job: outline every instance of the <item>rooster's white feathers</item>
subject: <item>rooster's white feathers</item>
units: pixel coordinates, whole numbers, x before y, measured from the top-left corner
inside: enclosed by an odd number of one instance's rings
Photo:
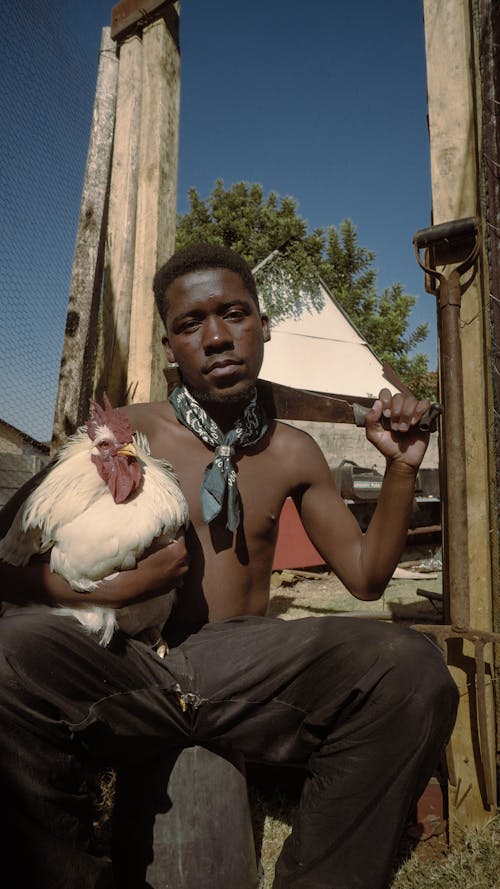
[[[77,431],[60,450],[54,465],[44,479],[20,507],[7,534],[0,542],[0,558],[14,565],[26,565],[33,555],[50,550],[50,568],[64,577],[74,589],[82,592],[94,590],[100,582],[123,570],[133,568],[146,549],[155,541],[166,544],[188,523],[188,507],[172,468],[166,461],[151,457],[148,439],[140,432],[123,434],[123,424],[129,424],[122,413],[115,426],[122,424],[119,437],[111,422],[106,424],[103,410],[94,404],[100,413],[101,423],[93,421]],[[117,615],[119,626],[127,632],[136,633],[167,617],[172,598],[168,595],[116,611],[107,608],[59,609],[65,613],[72,613],[90,629],[101,633],[101,642],[106,645],[115,630]],[[123,467],[137,460],[135,487],[123,502],[116,502],[109,479],[97,465],[112,466],[112,460],[99,456],[113,448],[113,456],[119,455]],[[107,419],[121,412],[112,409],[106,398]]]

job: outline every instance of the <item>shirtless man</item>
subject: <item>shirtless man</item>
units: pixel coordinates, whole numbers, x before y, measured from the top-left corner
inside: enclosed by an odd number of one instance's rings
[[[13,814],[8,849],[25,850],[13,858],[13,874],[30,876],[32,889],[94,889],[113,886],[110,863],[93,855],[86,839],[87,806],[79,767],[85,753],[142,758],[194,743],[228,745],[257,761],[305,766],[309,770],[293,829],[277,865],[274,889],[382,889],[387,886],[392,858],[410,808],[429,779],[453,726],[457,692],[437,649],[420,634],[388,624],[341,618],[312,618],[287,622],[266,617],[270,577],[280,511],[287,495],[293,497],[311,541],[354,596],[365,601],[379,598],[389,581],[406,539],[416,474],[428,441],[414,426],[429,404],[383,390],[367,419],[367,437],[387,459],[387,470],[375,514],[364,536],[341,499],[320,450],[308,435],[292,427],[265,419],[252,398],[269,332],[267,318],[260,313],[252,274],[240,257],[222,248],[200,245],[177,254],[155,276],[155,294],[166,329],[167,357],[178,364],[184,388],[171,401],[125,408],[134,425],[148,435],[153,455],[165,457],[173,464],[190,507],[191,525],[185,537],[144,558],[136,567],[85,596],[85,601],[119,607],[184,581],[165,632],[171,649],[164,661],[138,641],[125,638],[105,650],[73,620],[34,607],[10,611],[0,622],[1,683],[0,690],[2,783]],[[2,566],[4,600],[79,604],[83,599],[41,561],[23,570]],[[382,428],[381,415],[390,418],[391,430]],[[242,417],[243,439],[234,428]]]

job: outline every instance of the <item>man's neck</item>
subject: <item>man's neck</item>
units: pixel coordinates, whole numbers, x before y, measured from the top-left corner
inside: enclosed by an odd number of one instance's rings
[[[192,391],[191,394],[224,434],[234,427],[236,421],[241,415],[250,400],[253,390],[249,390],[248,392],[237,398],[204,399],[200,394]]]

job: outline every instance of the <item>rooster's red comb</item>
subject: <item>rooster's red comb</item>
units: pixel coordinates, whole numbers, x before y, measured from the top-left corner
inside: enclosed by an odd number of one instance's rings
[[[104,408],[92,399],[90,403],[91,411],[91,419],[87,422],[86,427],[87,433],[92,441],[96,438],[98,428],[105,425],[113,432],[120,444],[124,444],[131,441],[134,430],[126,416],[117,408],[113,408],[106,393],[104,393]]]

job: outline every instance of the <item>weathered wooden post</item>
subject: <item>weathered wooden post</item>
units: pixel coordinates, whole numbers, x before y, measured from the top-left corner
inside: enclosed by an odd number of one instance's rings
[[[478,150],[481,140],[481,110],[482,95],[477,34],[469,3],[465,0],[424,0],[432,189],[433,221],[435,225],[476,216],[484,220],[484,161]],[[462,295],[460,314],[460,334],[463,374],[467,549],[469,572],[469,627],[491,636],[494,584],[492,567],[497,554],[498,529],[495,521],[490,493],[493,487],[492,444],[492,395],[490,363],[489,303],[485,238],[474,281]],[[452,741],[455,769],[449,800],[450,833],[452,840],[461,827],[484,824],[495,812],[495,787],[491,777],[495,775],[495,713],[492,683],[493,652],[491,643],[479,651],[480,639],[472,633],[461,633],[448,644],[449,664],[460,691],[460,708]]]
[[[104,28],[101,41],[95,101],[78,227],[62,357],[53,429],[52,446],[53,451],[82,423],[88,414],[89,398],[92,392],[97,333],[97,322],[102,281],[107,190],[112,148],[118,68],[114,45],[110,38],[110,28]]]
[[[90,138],[54,424],[53,450],[88,416],[90,397],[106,391],[115,405],[130,400],[152,400],[166,396],[161,323],[152,298],[152,279],[157,268],[174,250],[175,237],[180,78],[179,15],[174,0],[124,0],[112,9],[112,27],[103,31],[92,131]]]
[[[163,755],[159,760],[120,772],[117,784],[117,803],[113,830],[115,878],[119,886],[147,886],[151,889],[215,889],[258,889],[259,883],[243,756],[229,753],[228,759],[199,745]]]
[[[180,58],[178,38],[179,18],[175,4],[153,0],[125,0],[112,9],[112,36],[118,43],[133,30],[142,36],[142,90],[138,152],[138,162],[133,273],[127,382],[129,401],[146,401],[159,399],[166,396],[166,386],[162,370],[164,364],[163,349],[161,342],[162,325],[152,298],[152,279],[157,268],[173,252],[175,240],[180,85]]]
[[[126,396],[134,265],[140,125],[142,90],[143,47],[139,34],[133,32],[119,45],[119,68],[106,241],[98,366],[96,370],[95,392],[98,399],[106,391],[112,403],[116,405],[125,403]]]

